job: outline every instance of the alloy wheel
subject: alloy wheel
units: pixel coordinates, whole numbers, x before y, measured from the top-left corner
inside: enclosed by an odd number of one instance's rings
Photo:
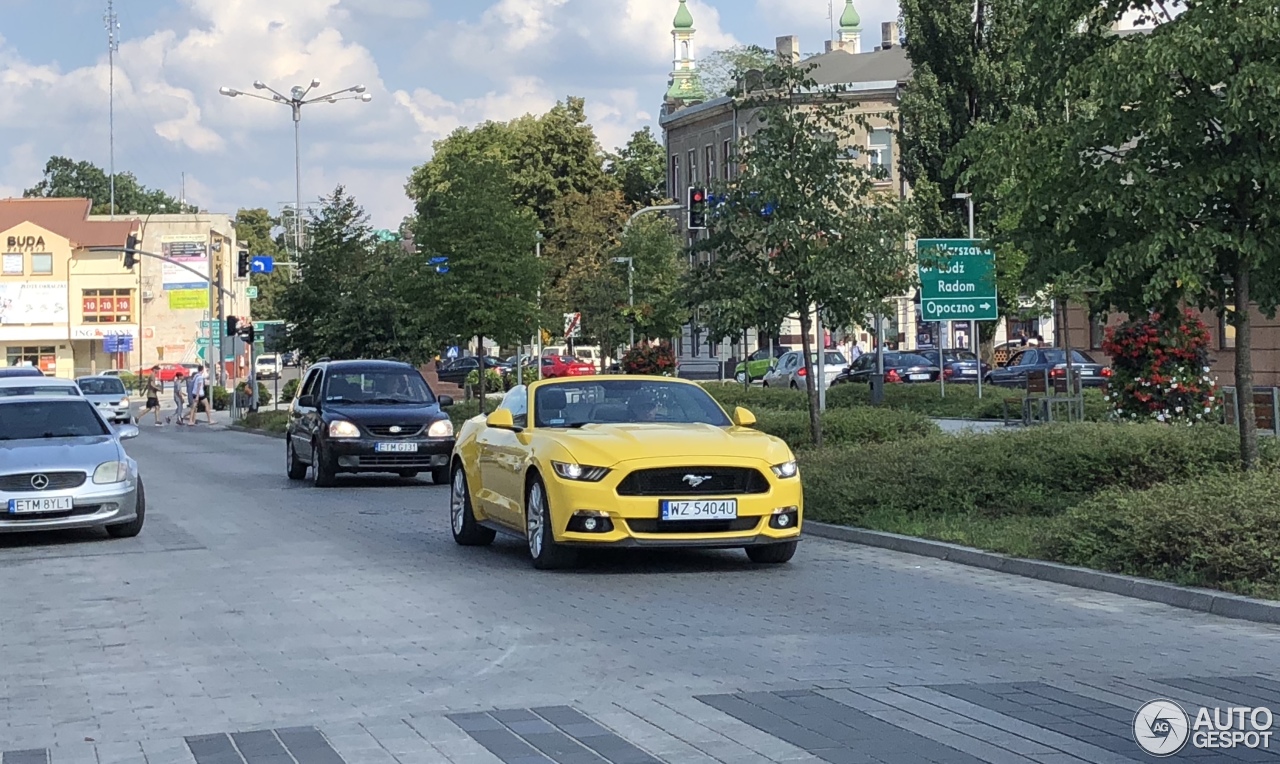
[[[536,559],[541,556],[543,549],[543,528],[545,520],[545,501],[542,486],[536,482],[530,487],[527,514],[527,528],[529,548],[532,556]]]
[[[460,468],[455,471],[451,491],[451,520],[454,534],[462,534],[464,526],[466,503],[466,488],[464,472]]]

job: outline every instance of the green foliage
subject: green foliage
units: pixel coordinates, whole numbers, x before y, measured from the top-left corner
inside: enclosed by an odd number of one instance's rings
[[[941,432],[937,425],[924,416],[910,412],[887,409],[860,408],[856,409],[829,409],[822,416],[825,445],[830,446],[889,442],[916,439]],[[751,412],[757,416],[757,429],[783,439],[794,449],[810,448],[812,442],[807,411],[780,411],[767,409]]]
[[[617,247],[608,254],[609,258],[631,257],[634,268],[632,288],[634,293],[634,311],[630,310],[624,301],[622,311],[625,322],[634,322],[636,338],[657,340],[674,336],[679,333],[688,315],[682,290],[684,285],[685,261],[675,222],[670,217],[651,215],[637,218],[622,237]],[[623,280],[621,297],[626,297],[626,264],[613,263],[613,267],[622,273],[618,276]]]
[[[1045,553],[1055,560],[1119,573],[1167,580],[1184,585],[1207,586],[1280,599],[1280,475],[1271,467],[1248,474],[1217,473],[1137,491],[1120,488],[1102,493],[1070,510],[1056,526],[1045,544]]]
[[[1214,378],[1210,376],[1209,335],[1205,325],[1192,313],[1165,315],[1153,314],[1147,319],[1130,321],[1120,326],[1108,328],[1103,350],[1112,357],[1113,376],[1110,384],[1113,415],[1122,420],[1153,419],[1161,422],[1192,425],[1197,423],[1221,421],[1221,397]]]
[[[504,378],[499,372],[493,369],[485,369],[485,390],[488,392],[498,392],[504,390]],[[479,387],[479,369],[470,372],[465,379],[465,385],[469,391],[478,393]]]
[[[138,376],[128,372],[124,372],[119,375],[120,380],[127,390],[136,390],[141,391],[144,384],[143,380]]]
[[[280,392],[280,402],[285,403],[292,402],[296,396],[300,383],[300,379],[296,378],[287,381]]]
[[[625,266],[612,263],[610,259],[619,247],[621,231],[627,216],[627,207],[619,191],[608,189],[600,189],[587,194],[571,192],[558,199],[551,208],[555,231],[548,239],[542,256],[547,267],[547,281],[543,296],[548,315],[543,326],[561,326],[560,317],[564,312],[581,312],[584,340],[594,340],[604,349],[612,348],[628,334],[625,313],[627,306],[627,278]]]
[[[467,420],[478,415],[480,410],[480,401],[476,399],[456,402],[455,405],[444,410],[449,416],[457,432]],[[500,405],[501,401],[498,397],[487,397],[484,403],[484,409],[486,413],[491,413]]]
[[[626,352],[620,362],[620,366],[625,374],[663,376],[673,376],[677,360],[674,352],[669,343],[664,343],[655,344],[645,343],[632,348]]]
[[[227,389],[221,386],[213,386],[211,393],[211,402],[215,411],[223,411],[229,409],[231,395]]]
[[[617,154],[609,158],[609,175],[615,178],[626,201],[631,207],[640,208],[660,203],[665,195],[663,190],[666,176],[666,150],[655,138],[650,127],[646,126],[631,136],[626,146],[618,150]]]
[[[1058,515],[1107,487],[1144,488],[1172,480],[1234,467],[1234,432],[1227,427],[1171,428],[1150,424],[1123,426],[1100,423],[1041,426],[1022,431],[977,435],[944,435],[854,449],[825,449],[806,456],[801,465],[805,476],[806,504],[812,518],[858,526],[868,514],[894,513],[909,516],[955,515],[988,517]]]
[[[736,88],[741,77],[747,72],[753,70],[762,71],[773,62],[776,54],[761,47],[752,45],[736,45],[729,48],[712,52],[699,58],[696,71],[696,75],[700,90],[712,99],[729,95]]]
[[[272,398],[270,390],[264,382],[259,381],[257,384],[258,392],[258,403],[259,407],[265,407],[271,404]],[[246,406],[249,399],[249,394],[250,390],[248,382],[244,381],[237,386],[237,391]]]
[[[275,258],[277,268],[269,274],[254,273],[251,277],[252,284],[258,288],[259,296],[249,304],[253,320],[276,320],[281,318],[278,301],[291,279],[291,268],[280,264],[289,262],[288,253],[272,233],[282,225],[280,218],[272,216],[266,208],[239,209],[236,215],[234,224],[236,237],[239,243],[247,246],[251,255],[265,255]]]
[[[289,411],[261,411],[248,413],[238,424],[244,427],[271,433],[282,434],[286,431],[289,421]]]
[[[106,171],[87,161],[78,161],[55,155],[46,163],[42,180],[22,193],[24,197],[63,198],[87,198],[92,200],[91,214],[110,214],[110,176]],[[195,212],[194,208],[183,209],[182,204],[164,191],[143,186],[132,173],[124,172],[115,174],[115,210],[117,214],[139,214]]]

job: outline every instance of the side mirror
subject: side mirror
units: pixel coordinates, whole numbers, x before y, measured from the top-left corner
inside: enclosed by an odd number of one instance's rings
[[[315,398],[311,395],[307,395],[303,396],[296,397],[295,403],[297,407],[306,408],[311,408],[315,406]]]
[[[487,426],[498,429],[504,429],[513,430],[515,427],[512,412],[506,409],[498,409],[489,415],[486,420]]]
[[[122,440],[127,440],[137,438],[141,432],[136,425],[120,425],[117,430],[118,437]]]
[[[737,407],[734,412],[733,417],[733,422],[736,426],[743,427],[753,427],[756,423],[756,418],[748,409],[741,407]]]
[[[450,407],[454,405],[454,399],[450,396],[444,395],[440,395],[438,399],[439,406],[443,408],[446,407]]]

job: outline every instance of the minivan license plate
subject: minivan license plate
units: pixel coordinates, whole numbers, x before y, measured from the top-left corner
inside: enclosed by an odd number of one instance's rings
[[[694,520],[714,520],[737,519],[737,502],[735,498],[728,500],[684,500],[680,501],[672,500],[664,500],[660,502],[661,519],[665,521]]]
[[[12,514],[43,513],[50,512],[69,511],[73,509],[73,497],[51,497],[49,498],[25,499],[9,499],[8,504],[8,511]]]
[[[374,449],[378,452],[385,453],[416,453],[418,450],[418,443],[393,443],[377,443]]]

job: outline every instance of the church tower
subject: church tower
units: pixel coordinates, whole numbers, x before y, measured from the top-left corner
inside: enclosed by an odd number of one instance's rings
[[[695,69],[695,62],[693,49],[694,21],[685,0],[679,0],[679,6],[673,21],[673,69],[666,98],[669,108],[676,108],[699,101],[705,100]]]
[[[846,0],[846,6],[839,20],[839,29],[837,39],[828,43],[827,52],[834,50],[841,50],[855,54],[861,53],[861,36],[860,17],[855,8],[853,0]]]

